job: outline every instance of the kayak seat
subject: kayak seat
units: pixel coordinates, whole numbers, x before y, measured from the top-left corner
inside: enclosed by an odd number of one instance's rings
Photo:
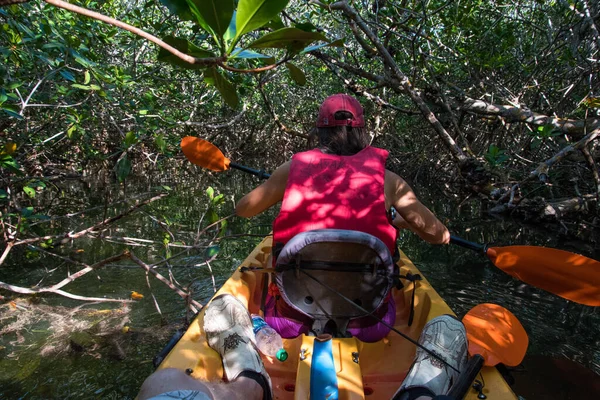
[[[332,229],[323,229],[304,232],[293,237],[283,248],[277,258],[275,268],[275,280],[281,296],[288,305],[299,312],[313,319],[312,333],[316,335],[327,333],[337,337],[349,337],[346,330],[350,320],[366,316],[376,311],[383,303],[394,284],[394,278],[399,272],[390,252],[381,240],[367,233],[356,231]]]

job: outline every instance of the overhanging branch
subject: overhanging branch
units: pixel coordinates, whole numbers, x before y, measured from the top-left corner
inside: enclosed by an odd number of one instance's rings
[[[173,47],[151,34],[128,24],[88,9],[74,5],[62,0],[44,0],[45,2],[54,6],[60,8],[82,15],[104,22],[128,31],[146,39],[154,43],[187,63],[195,65],[207,65],[205,66],[216,65],[225,61],[227,57],[219,57],[197,58],[184,53]],[[14,4],[27,2],[29,0],[0,0],[0,6],[4,6]]]
[[[536,113],[528,109],[512,106],[492,104],[481,100],[467,98],[460,107],[461,110],[482,115],[492,115],[500,117],[509,123],[520,122],[526,123],[533,126],[543,126],[550,125],[562,132],[573,136],[578,139],[582,138],[586,131],[592,131],[600,126],[600,119],[594,118],[583,120],[564,119]]]

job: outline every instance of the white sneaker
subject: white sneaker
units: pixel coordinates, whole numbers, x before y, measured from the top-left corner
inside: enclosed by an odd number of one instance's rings
[[[204,328],[209,346],[218,352],[221,356],[226,377],[229,381],[233,381],[241,375],[255,380],[264,388],[264,399],[272,399],[271,381],[253,341],[254,336],[253,327],[250,315],[245,306],[236,298],[229,294],[224,294],[214,298],[206,307],[204,318]]]
[[[410,392],[433,396],[447,394],[453,383],[457,381],[459,374],[456,370],[461,371],[465,368],[467,361],[467,340],[465,327],[458,319],[449,315],[443,315],[433,319],[426,324],[422,331],[418,343],[445,360],[447,364],[434,357],[421,348],[417,348],[415,360],[410,370],[393,399],[401,399],[403,394]],[[408,399],[413,396],[403,396]]]

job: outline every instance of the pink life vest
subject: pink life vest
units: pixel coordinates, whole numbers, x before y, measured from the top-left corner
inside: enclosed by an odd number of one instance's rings
[[[388,154],[386,150],[373,147],[367,147],[354,155],[346,156],[327,154],[318,149],[298,153],[293,156],[281,209],[273,225],[275,249],[279,249],[293,237],[302,232],[317,229],[343,229],[361,231],[380,238],[393,255],[396,248],[397,231],[388,218],[386,211],[384,190],[385,164]]]

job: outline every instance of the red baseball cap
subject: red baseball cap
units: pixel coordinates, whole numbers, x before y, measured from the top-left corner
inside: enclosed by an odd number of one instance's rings
[[[326,98],[320,107],[316,127],[323,127],[347,126],[356,127],[365,127],[363,109],[360,103],[354,97],[344,94],[336,94]],[[335,112],[344,111],[351,113],[353,117],[351,119],[341,120],[335,120]]]

